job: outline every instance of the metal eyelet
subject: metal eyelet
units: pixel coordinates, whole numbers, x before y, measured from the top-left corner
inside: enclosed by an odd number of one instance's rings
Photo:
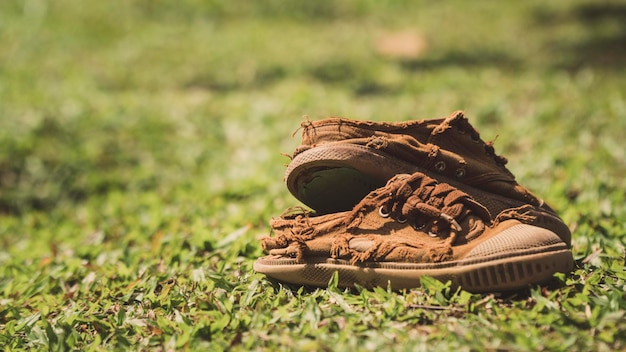
[[[404,216],[398,216],[396,219],[397,222],[401,224],[403,224],[407,222],[408,220],[408,218]]]
[[[442,172],[446,169],[446,165],[444,161],[438,161],[435,165],[434,164],[435,168],[438,172]]]
[[[429,236],[434,238],[439,236],[437,235],[439,234],[434,233],[429,231],[428,234]]]
[[[455,175],[457,178],[461,178],[464,177],[466,173],[465,169],[461,168],[460,168],[455,171]]]
[[[470,137],[471,141],[475,143],[479,143],[480,141],[480,137],[477,135],[470,135]]]
[[[452,229],[453,229],[456,231],[460,231],[463,229],[462,228],[458,222],[451,216],[447,214],[443,213],[441,213],[439,217],[449,223]]]
[[[385,206],[381,206],[378,212],[380,216],[384,218],[388,218],[390,215],[390,213],[385,209]]]
[[[425,222],[424,224],[419,224],[419,225],[415,223],[412,223],[411,226],[414,230],[418,231],[422,231],[426,226]]]

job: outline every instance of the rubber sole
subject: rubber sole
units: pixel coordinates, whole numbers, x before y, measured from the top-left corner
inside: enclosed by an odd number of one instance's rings
[[[326,287],[336,271],[338,273],[338,287],[352,287],[356,284],[368,288],[379,286],[384,287],[390,285],[392,289],[397,290],[419,287],[421,276],[429,276],[444,282],[450,281],[454,287],[460,287],[470,292],[480,293],[489,292],[502,292],[520,289],[532,284],[538,284],[548,281],[556,272],[567,273],[573,269],[573,258],[570,250],[563,244],[533,250],[517,255],[484,257],[479,259],[465,260],[431,264],[397,263],[362,263],[352,266],[348,261],[328,258],[308,258],[306,263],[297,263],[295,259],[266,257],[258,259],[254,264],[254,270],[280,281],[308,286]]]
[[[329,213],[350,210],[356,203],[348,202],[344,199],[361,199],[371,191],[384,185],[389,179],[398,174],[420,172],[461,189],[491,209],[502,210],[522,205],[524,202],[508,198],[481,190],[455,180],[415,166],[372,148],[355,144],[341,143],[336,143],[314,147],[295,156],[288,166],[285,175],[285,180],[288,190],[299,200],[319,213]],[[347,184],[362,185],[362,187],[346,187]]]

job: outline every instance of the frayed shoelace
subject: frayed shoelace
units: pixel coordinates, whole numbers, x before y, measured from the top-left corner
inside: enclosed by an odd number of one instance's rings
[[[289,208],[280,218],[273,221],[272,225],[274,229],[283,228],[277,236],[264,238],[262,243],[263,247],[271,253],[291,256],[302,262],[307,242],[338,227],[344,227],[346,232],[333,239],[331,257],[337,257],[343,248],[352,254],[353,262],[361,262],[380,257],[394,248],[392,244],[378,243],[367,252],[359,253],[349,250],[348,241],[355,236],[349,234],[357,229],[366,214],[376,210],[382,218],[391,217],[400,223],[409,222],[416,231],[426,233],[433,237],[446,238],[438,248],[443,252],[450,252],[458,234],[465,230],[466,240],[471,238],[470,229],[463,229],[460,225],[468,215],[478,216],[485,224],[491,224],[491,217],[487,209],[463,192],[445,183],[439,183],[433,179],[420,173],[411,175],[405,174],[396,176],[389,181],[386,186],[375,191],[359,203],[351,212],[336,214],[334,219],[315,224],[310,219],[316,215],[302,208]],[[475,229],[476,235],[482,232],[483,228]]]
[[[384,218],[391,217],[402,224],[410,220],[414,229],[421,231],[430,223],[431,227],[428,232],[432,237],[443,234],[446,230],[452,233],[457,233],[463,230],[459,224],[467,216],[471,213],[479,217],[488,225],[492,220],[488,210],[465,193],[445,183],[439,183],[435,180],[421,173],[410,175],[406,174],[398,175],[391,179],[384,188],[378,189],[373,197],[366,197],[348,216],[346,222],[347,228],[350,229],[358,227],[364,215],[373,208],[378,210],[379,215]]]

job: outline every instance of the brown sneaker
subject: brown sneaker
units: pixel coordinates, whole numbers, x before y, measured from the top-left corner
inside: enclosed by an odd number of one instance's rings
[[[285,180],[289,191],[298,199],[321,214],[349,210],[371,191],[382,186],[395,174],[421,172],[442,182],[446,182],[466,192],[488,208],[493,215],[505,209],[528,204],[549,208],[528,190],[517,183],[513,175],[505,166],[508,160],[496,154],[492,145],[481,140],[479,135],[460,111],[442,119],[411,121],[390,123],[331,118],[313,122],[307,121],[302,123],[302,143],[295,151],[286,171]]]
[[[262,239],[262,245],[269,255],[254,262],[254,270],[280,281],[302,285],[326,286],[334,272],[338,272],[338,286],[343,287],[358,285],[366,287],[390,285],[394,289],[412,288],[420,286],[420,277],[427,275],[474,292],[507,291],[546,281],[558,272],[569,273],[573,266],[569,230],[557,217],[539,207],[527,205],[507,210],[492,219],[487,209],[469,195],[446,183],[440,183],[421,173],[398,175],[390,180],[387,185],[371,192],[350,211],[319,215],[302,210],[286,213],[270,222],[275,236]]]

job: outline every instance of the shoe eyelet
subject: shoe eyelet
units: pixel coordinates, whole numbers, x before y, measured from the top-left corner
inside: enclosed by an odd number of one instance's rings
[[[429,236],[434,238],[439,236],[437,235],[439,234],[434,233],[429,231],[428,234]]]
[[[437,172],[442,172],[446,169],[446,165],[444,161],[438,161],[434,166]]]
[[[426,226],[426,224],[420,224],[412,223],[411,226],[414,230],[418,231],[422,231]]]
[[[408,220],[408,218],[404,216],[398,216],[396,219],[397,222],[401,224],[403,224],[407,222]]]
[[[477,135],[471,135],[470,137],[471,141],[475,143],[479,143],[480,141],[480,137]]]
[[[464,177],[466,173],[465,169],[461,168],[460,168],[455,171],[455,175],[457,178],[461,178]]]
[[[380,216],[384,218],[388,218],[390,215],[390,213],[386,210],[384,205],[380,207],[378,212]]]

